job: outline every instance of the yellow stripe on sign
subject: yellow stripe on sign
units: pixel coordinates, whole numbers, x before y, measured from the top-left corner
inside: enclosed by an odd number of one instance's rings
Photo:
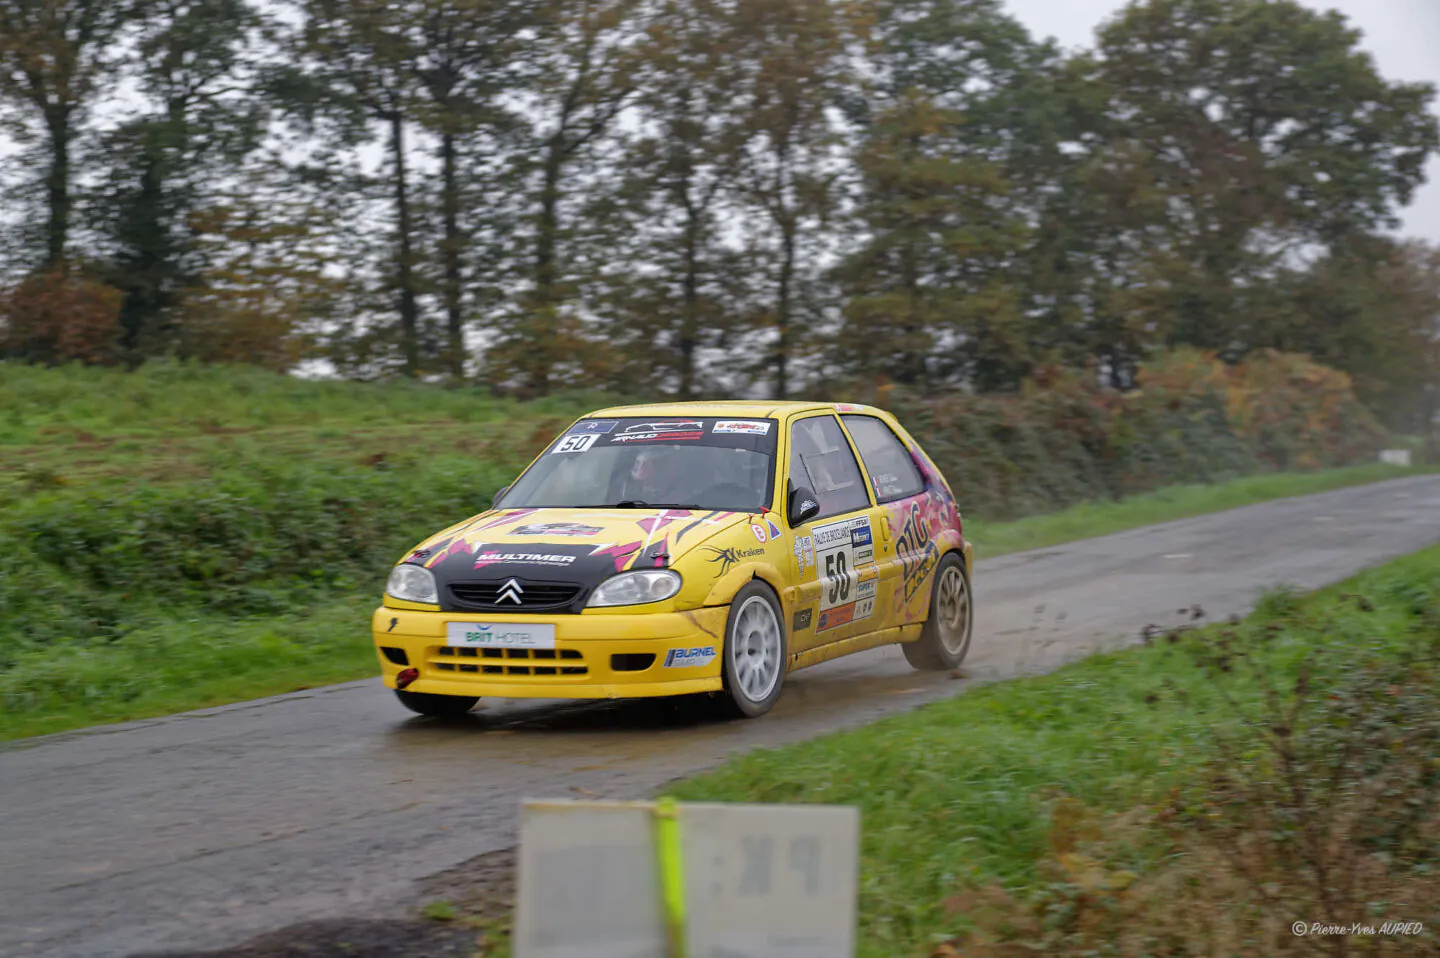
[[[656,841],[663,909],[667,934],[667,958],[685,958],[686,923],[682,847],[678,818],[678,805],[672,797],[661,797],[654,806],[656,821]]]

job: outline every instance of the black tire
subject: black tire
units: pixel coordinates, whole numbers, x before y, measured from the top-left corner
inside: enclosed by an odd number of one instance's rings
[[[436,717],[457,717],[468,713],[478,701],[478,697],[445,695],[394,690],[401,704],[412,711],[421,715]]]
[[[752,718],[767,714],[779,697],[788,664],[788,643],[781,606],[774,592],[761,581],[753,580],[738,591],[731,604],[721,651],[722,659],[723,698],[727,712],[741,717]]]
[[[941,671],[959,667],[968,653],[973,632],[973,598],[963,559],[957,553],[948,553],[941,561],[936,570],[932,586],[928,615],[920,639],[900,645],[907,660],[916,670]]]

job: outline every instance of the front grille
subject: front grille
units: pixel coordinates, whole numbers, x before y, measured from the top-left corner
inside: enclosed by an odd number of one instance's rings
[[[580,593],[581,587],[575,584],[502,579],[503,580],[458,582],[449,584],[450,594],[456,606],[463,609],[482,611],[544,611],[561,609],[571,604]],[[512,581],[518,582],[519,589],[509,588]]]
[[[571,649],[554,650],[540,649],[503,649],[460,647],[441,647],[436,650],[441,660],[430,663],[437,669],[443,671],[490,675],[519,676],[576,676],[589,674],[582,653]]]

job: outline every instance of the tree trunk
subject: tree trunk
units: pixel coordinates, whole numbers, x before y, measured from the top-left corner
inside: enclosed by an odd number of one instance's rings
[[[683,312],[679,343],[680,359],[679,399],[686,400],[693,399],[695,383],[695,355],[699,327],[698,316],[698,225],[693,212],[687,222],[684,251],[685,271],[683,283]]]
[[[923,334],[921,314],[921,293],[918,263],[919,255],[913,242],[907,244],[903,256],[903,279],[907,293],[909,312],[903,327],[904,352],[901,360],[899,381],[906,386],[915,386],[924,379],[926,355],[916,351],[915,346]]]
[[[463,381],[465,355],[462,308],[461,252],[462,244],[459,227],[459,186],[457,177],[455,133],[447,131],[442,136],[442,207],[444,238],[444,299],[447,321],[447,363],[452,377],[457,381]]]
[[[390,114],[391,140],[395,172],[395,194],[398,229],[399,250],[397,280],[399,288],[399,306],[406,375],[413,378],[419,374],[420,360],[419,352],[418,307],[413,275],[412,218],[408,194],[403,121],[397,109]]]
[[[795,225],[788,221],[782,227],[782,247],[783,251],[779,282],[776,320],[778,333],[776,363],[776,399],[783,400],[787,398],[788,386],[787,367],[790,344],[789,331],[792,287],[795,255]]]
[[[148,147],[140,178],[140,188],[129,225],[131,251],[121,262],[123,277],[118,285],[127,293],[120,312],[121,342],[128,368],[135,369],[148,354],[161,352],[165,330],[161,328],[161,313],[166,305],[166,254],[172,252],[166,240],[163,172],[154,145]]]
[[[69,106],[60,106],[46,110],[46,122],[51,148],[51,163],[47,178],[47,198],[48,210],[46,266],[52,268],[64,267],[71,212],[69,147],[71,135]]]
[[[558,306],[556,251],[558,243],[558,206],[560,195],[559,183],[562,170],[564,145],[558,134],[549,146],[544,168],[537,229],[534,303],[531,313],[531,340],[526,360],[528,364],[527,391],[532,397],[548,394],[549,376],[555,331],[555,311]]]

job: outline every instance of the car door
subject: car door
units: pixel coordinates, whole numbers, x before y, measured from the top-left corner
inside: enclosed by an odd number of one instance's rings
[[[873,618],[880,573],[877,563],[874,503],[847,436],[834,414],[824,413],[794,419],[789,425],[787,509],[790,489],[805,487],[813,491],[821,509],[817,516],[793,530],[795,596],[791,635],[792,652],[799,652],[881,627]]]
[[[929,531],[920,520],[927,491],[923,475],[904,444],[884,420],[868,414],[845,414],[841,419],[860,456],[877,508],[877,536],[881,544],[877,552],[880,569],[879,591],[881,612],[876,618],[890,620],[890,624],[901,624],[923,615],[923,602],[928,602],[928,591],[923,589],[924,580],[933,565],[928,559]]]

